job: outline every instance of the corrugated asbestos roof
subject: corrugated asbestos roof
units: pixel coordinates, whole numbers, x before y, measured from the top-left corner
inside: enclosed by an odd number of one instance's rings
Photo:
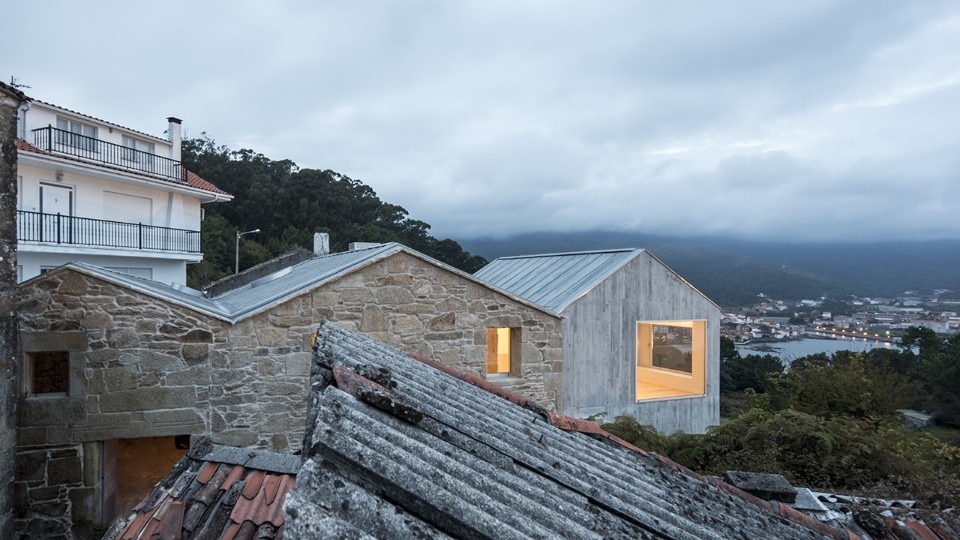
[[[569,431],[554,426],[564,419],[535,407],[522,407],[523,398],[504,399],[485,388],[485,381],[468,382],[416,360],[396,349],[325,322],[318,329],[304,455],[296,489],[286,498],[286,534],[296,538],[371,537],[568,538],[671,538],[675,539],[734,538],[849,538],[846,533],[828,527],[789,508],[776,508],[716,479],[703,478],[664,458],[618,443],[611,435],[601,439],[599,427]]]
[[[149,496],[136,507],[130,516],[121,516],[104,536],[105,540],[127,540],[161,538],[193,539],[208,538],[231,539],[278,539],[283,537],[284,524],[283,501],[295,485],[300,458],[292,455],[214,445],[208,440],[202,440],[174,466],[170,474],[160,481]]]
[[[474,274],[479,279],[557,312],[561,312],[572,303],[600,283],[630,260],[642,253],[643,249],[632,248],[611,250],[507,257],[498,258]]]

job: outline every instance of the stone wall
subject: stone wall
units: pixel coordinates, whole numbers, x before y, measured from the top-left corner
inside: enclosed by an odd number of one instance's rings
[[[14,471],[16,443],[15,439],[17,352],[18,346],[16,304],[16,274],[17,252],[16,210],[18,196],[16,134],[18,109],[25,96],[17,89],[0,82],[0,477],[10,478]],[[11,538],[13,533],[13,491],[10,483],[6,482],[0,485],[0,538]]]
[[[329,320],[401,348],[480,375],[485,371],[486,327],[521,327],[521,377],[498,379],[506,388],[526,394],[551,410],[558,410],[562,376],[561,320],[413,256],[401,253],[234,324],[71,270],[56,271],[21,285],[20,321],[24,358],[37,351],[69,351],[69,388],[67,395],[26,397],[20,401],[19,449],[16,499],[26,519],[20,522],[21,530],[51,526],[48,509],[63,510],[66,522],[97,521],[102,486],[73,483],[54,490],[48,475],[39,482],[39,470],[50,470],[55,448],[77,447],[93,453],[104,440],[189,434],[206,435],[219,444],[265,448],[279,452],[299,450],[304,430],[312,332],[319,321]],[[76,489],[90,495],[95,507],[79,506]],[[90,464],[81,461],[80,475],[100,478],[100,471],[87,471]]]
[[[462,370],[485,376],[486,346],[486,327],[521,328],[520,377],[497,378],[495,383],[529,397],[550,410],[559,410],[562,384],[562,319],[516,301],[511,298],[405,253],[399,253],[378,264],[370,266],[317,290],[312,296],[316,316],[314,320],[329,320],[348,330],[358,332],[406,351],[413,352]]]

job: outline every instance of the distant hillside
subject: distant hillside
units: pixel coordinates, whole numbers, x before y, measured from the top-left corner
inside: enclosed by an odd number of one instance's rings
[[[795,300],[852,294],[860,296],[891,296],[909,290],[927,291],[944,288],[960,291],[960,241],[805,244],[758,242],[712,238],[674,238],[619,231],[614,232],[593,231],[569,233],[528,233],[504,239],[476,238],[459,241],[465,250],[490,260],[501,256],[628,247],[645,248],[718,303],[727,306],[754,304],[761,293],[777,299]]]

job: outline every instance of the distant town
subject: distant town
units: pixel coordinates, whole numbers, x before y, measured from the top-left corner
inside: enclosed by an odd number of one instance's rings
[[[960,333],[960,300],[956,300],[952,290],[938,289],[927,295],[921,295],[913,291],[907,291],[894,298],[861,297],[805,299],[798,302],[778,300],[761,295],[757,304],[732,311],[724,311],[722,318],[721,335],[741,344],[753,342],[772,342],[815,337],[851,337],[882,341],[896,341],[903,330],[912,326],[925,327],[942,334]]]

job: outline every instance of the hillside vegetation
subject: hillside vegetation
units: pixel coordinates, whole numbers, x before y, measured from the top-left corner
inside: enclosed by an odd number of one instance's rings
[[[912,327],[905,333],[902,350],[875,349],[867,352],[841,351],[829,356],[823,353],[797,359],[786,369],[777,357],[753,355],[741,358],[731,340],[721,340],[721,409],[726,421],[702,435],[678,434],[666,436],[623,416],[604,428],[644,449],[661,453],[700,473],[720,475],[729,470],[777,473],[799,486],[877,493],[887,497],[937,500],[946,505],[960,505],[960,402],[960,334],[944,338],[925,328]],[[896,411],[908,407],[929,411],[943,427],[936,431],[911,431]]]
[[[243,236],[240,249],[240,269],[246,268],[295,248],[312,248],[314,232],[329,232],[332,251],[344,251],[350,242],[399,242],[448,264],[471,273],[483,266],[486,261],[463,250],[459,243],[450,239],[437,239],[429,234],[430,224],[410,218],[405,208],[379,199],[373,189],[359,181],[330,170],[301,169],[291,160],[274,160],[248,149],[234,150],[218,145],[209,137],[184,140],[182,158],[187,168],[233,195],[233,202],[205,206],[206,215],[201,227],[204,262],[189,266],[188,283],[195,288],[234,272],[236,232],[260,229],[260,233]]]

